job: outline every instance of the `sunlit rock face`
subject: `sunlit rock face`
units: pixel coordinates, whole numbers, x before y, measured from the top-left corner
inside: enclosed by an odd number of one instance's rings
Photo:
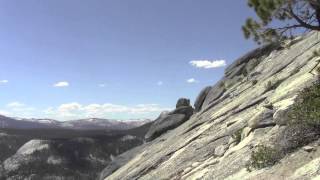
[[[310,71],[317,65],[317,57],[313,57],[313,52],[320,47],[320,34],[313,32],[304,37],[298,38],[283,45],[268,45],[255,50],[238,59],[226,69],[224,77],[215,85],[201,92],[196,105],[196,113],[188,120],[171,130],[163,133],[158,137],[134,150],[123,154],[116,159],[117,165],[108,166],[109,170],[101,174],[100,178],[108,180],[155,179],[213,179],[217,180],[236,179],[315,179],[319,178],[320,153],[318,143],[312,144],[313,150],[309,152],[299,149],[289,156],[284,157],[281,162],[272,167],[260,170],[246,171],[246,165],[254,148],[260,144],[271,144],[284,129],[286,123],[282,121],[283,113],[293,104],[297,93],[314,82],[316,78]],[[235,142],[233,134],[242,129],[240,142]]]

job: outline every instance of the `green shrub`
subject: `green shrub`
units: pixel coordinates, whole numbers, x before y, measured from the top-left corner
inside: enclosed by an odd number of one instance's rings
[[[251,158],[248,164],[247,165],[247,170],[250,171],[253,169],[261,169],[267,167],[272,166],[278,162],[282,157],[281,152],[273,148],[263,145],[259,145],[255,151],[251,154]]]
[[[258,82],[258,80],[253,80],[252,83],[252,85],[256,85]]]
[[[289,110],[287,116],[283,117],[286,121],[287,126],[284,130],[278,137],[277,141],[279,149],[284,153],[282,154],[287,154],[294,151],[299,148],[312,142],[320,138],[320,81],[318,81],[311,86],[306,88],[299,93],[297,98],[295,102]]]
[[[294,151],[296,149],[316,140],[320,138],[320,79],[318,76],[318,80],[311,86],[304,89],[299,93],[295,103],[292,106],[285,117],[287,122],[287,126],[284,130],[278,137],[275,147],[277,147],[277,149],[269,147],[262,145],[258,146],[256,150],[251,154],[251,158],[246,168],[250,171],[254,168],[255,169],[259,169],[274,165],[283,157],[287,154]],[[283,81],[279,81],[273,84],[270,80],[266,85],[266,89],[269,90],[275,89]],[[318,67],[317,70],[320,70]]]
[[[288,124],[290,125],[294,125],[301,124],[318,128],[320,129],[320,83],[318,80],[316,83],[300,92],[295,103],[290,110],[288,114]]]
[[[281,132],[277,138],[276,143],[277,143],[276,147],[284,154],[288,154],[295,151],[297,149],[314,141],[318,139],[319,137],[319,129],[309,126],[301,124],[297,124],[293,125],[290,125],[286,127],[285,127],[284,131]]]

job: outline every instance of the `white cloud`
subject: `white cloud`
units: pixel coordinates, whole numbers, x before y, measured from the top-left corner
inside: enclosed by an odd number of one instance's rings
[[[199,68],[206,68],[204,69],[216,68],[226,66],[226,61],[224,60],[211,60],[213,61],[207,60],[192,60],[194,61],[190,61],[190,63],[191,65],[196,67]]]
[[[154,113],[159,113],[163,111],[169,110],[169,108],[163,108],[156,104],[141,104],[133,106],[129,106],[112,104],[108,103],[102,104],[93,104],[83,105],[79,103],[73,102],[74,103],[70,103],[62,104],[56,108],[51,107],[43,111],[46,115],[56,118],[63,119],[74,119],[87,117],[91,117],[106,118],[112,114],[127,114],[131,115],[140,114],[140,115]]]
[[[158,86],[162,86],[164,83],[162,81],[158,81],[157,84]]]
[[[51,115],[55,114],[55,109],[52,107],[50,107],[48,108],[44,110],[43,109],[43,113],[47,115]]]
[[[90,104],[82,104],[75,102],[68,103],[62,104],[56,107],[49,107],[45,109],[40,110],[26,104],[15,101],[7,104],[4,109],[0,109],[0,114],[14,117],[31,118],[50,118],[60,120],[67,120],[87,118],[107,118],[120,117],[120,119],[126,117],[131,118],[135,117],[140,118],[142,117],[147,118],[153,118],[159,114],[163,111],[167,111],[172,108],[165,108],[157,104],[142,104],[134,105],[130,106],[107,103],[100,104],[96,103]]]
[[[12,112],[30,112],[36,110],[34,107],[27,106],[26,104],[19,102],[10,102],[12,103],[8,103],[6,107]]]
[[[29,106],[23,103],[19,102],[15,101],[17,102],[12,102],[7,104],[5,110],[3,110],[0,114],[2,113],[3,115],[10,116],[20,117],[27,118],[32,117],[32,115],[36,112],[36,108]]]
[[[191,83],[190,84],[194,83],[198,83],[199,81],[193,78],[191,78],[187,80],[187,83]]]
[[[11,116],[11,113],[5,110],[0,110],[0,115],[9,116]]]
[[[107,84],[99,84],[98,86],[102,88],[107,86],[105,85]]]
[[[9,82],[8,80],[0,80],[0,84],[5,84]]]
[[[12,103],[8,103],[7,106],[7,107],[12,108],[20,108],[25,106],[26,105],[20,102],[10,102]]]
[[[59,106],[59,110],[63,112],[66,111],[66,112],[69,111],[74,111],[78,110],[82,108],[82,105],[78,103],[74,102],[75,103],[63,104]]]
[[[60,81],[62,82],[58,82],[53,85],[55,87],[68,87],[69,85],[70,84],[66,81]]]

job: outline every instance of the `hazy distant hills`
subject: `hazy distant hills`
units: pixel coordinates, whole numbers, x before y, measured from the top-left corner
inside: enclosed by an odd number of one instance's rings
[[[146,119],[124,120],[114,120],[106,119],[92,118],[75,120],[67,121],[63,121],[63,122],[51,119],[31,119],[13,118],[0,115],[0,128],[12,128],[23,129],[52,128],[61,128],[66,129],[85,130],[100,129],[113,130],[124,130],[133,128],[138,127],[151,121],[152,120]]]
[[[61,128],[52,128],[16,129],[10,128],[4,129],[0,129],[0,180],[9,179],[28,179],[33,180],[56,179],[66,180],[70,179],[89,180],[95,180],[100,173],[108,164],[112,162],[115,157],[132,148],[143,144],[145,135],[153,122],[150,122],[138,127],[126,130],[105,130],[110,128],[85,130]],[[43,125],[54,124],[59,125],[59,121],[42,119],[40,120],[17,120],[5,117],[1,117],[2,120],[10,123],[15,122],[25,125]],[[108,120],[98,119],[84,119],[73,121],[70,123],[77,127],[87,127],[88,122],[108,122]],[[115,125],[111,128],[120,127],[123,128],[123,122],[119,121],[114,122],[106,125]],[[134,121],[127,121],[125,127],[138,124]]]
[[[76,179],[93,180],[97,178],[101,171],[119,155],[132,148],[143,144],[145,135],[152,123],[149,119],[120,120],[116,120],[93,118],[74,120],[61,122],[53,119],[31,119],[7,117],[0,114],[0,180],[9,179],[30,179],[34,180],[51,179]]]
[[[0,128],[13,128],[22,129],[27,128],[25,129],[36,128],[49,128],[51,127],[47,124],[45,124],[37,122],[27,121],[23,120],[19,120],[12,118],[0,115]]]
[[[63,128],[80,129],[105,129],[118,130],[122,130],[134,128],[142,125],[151,121],[151,120],[146,119],[140,120],[129,120],[125,121],[115,120],[104,119],[94,118],[88,118],[90,119],[85,119],[75,120],[58,123],[58,127],[59,126]]]

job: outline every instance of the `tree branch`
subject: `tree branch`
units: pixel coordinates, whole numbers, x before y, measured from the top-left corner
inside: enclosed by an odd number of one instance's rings
[[[276,28],[276,30],[280,30],[287,29],[297,28],[304,27],[303,25],[299,24],[294,24],[296,25],[292,25],[283,27]]]
[[[288,7],[289,5],[289,12],[288,12],[301,26],[312,30],[320,31],[320,27],[319,26],[315,26],[307,23],[304,21],[294,13],[291,2],[290,0]]]

